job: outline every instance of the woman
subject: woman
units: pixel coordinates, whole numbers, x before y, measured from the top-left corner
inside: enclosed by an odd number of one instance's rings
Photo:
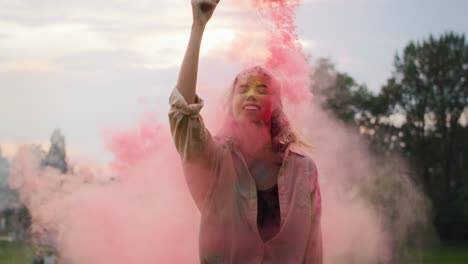
[[[193,22],[189,43],[180,71],[178,82],[170,97],[171,108],[169,114],[172,135],[177,149],[181,156],[185,175],[192,195],[201,213],[201,219],[199,245],[201,263],[303,263],[322,264],[322,247],[320,221],[321,203],[316,167],[311,159],[301,151],[301,144],[290,128],[282,109],[279,85],[268,71],[260,66],[242,71],[235,80],[229,97],[230,103],[227,120],[221,134],[213,138],[205,126],[199,113],[204,103],[196,94],[197,70],[201,40],[206,25],[220,0],[192,0]]]

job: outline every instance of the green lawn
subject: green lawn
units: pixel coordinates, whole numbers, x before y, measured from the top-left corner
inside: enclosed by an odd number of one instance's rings
[[[32,251],[30,247],[26,245],[15,242],[10,243],[5,241],[0,241],[0,264],[31,264],[32,258]]]
[[[433,264],[468,264],[468,246],[444,246],[446,247],[441,247],[434,250],[429,250],[423,255],[424,263]]]
[[[468,246],[448,246],[446,247],[440,247],[432,250],[428,250],[422,254],[423,256],[423,264],[468,264]],[[0,241],[0,264],[31,264],[32,256],[32,251],[30,247],[26,245],[18,243],[11,243]],[[404,263],[413,264],[418,264],[410,261]]]

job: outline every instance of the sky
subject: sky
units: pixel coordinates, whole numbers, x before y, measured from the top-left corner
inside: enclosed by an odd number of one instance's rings
[[[190,0],[99,0],[0,0],[0,146],[5,155],[11,156],[19,143],[46,144],[54,128],[60,128],[67,139],[67,145],[72,155],[102,161],[110,158],[103,146],[102,135],[107,128],[122,128],[136,124],[143,113],[150,111],[157,113],[163,123],[167,120],[168,96],[176,81],[178,70],[188,38],[191,21]],[[297,12],[298,33],[305,51],[312,59],[327,57],[333,60],[340,71],[347,72],[360,83],[364,83],[376,93],[391,75],[394,55],[411,40],[421,40],[431,34],[438,35],[450,31],[468,35],[468,0],[306,0]],[[207,28],[202,45],[199,82],[226,88],[226,81],[233,78],[241,66],[226,55],[239,29],[251,26],[248,19],[255,19],[255,15],[249,15],[233,0],[222,0]]]

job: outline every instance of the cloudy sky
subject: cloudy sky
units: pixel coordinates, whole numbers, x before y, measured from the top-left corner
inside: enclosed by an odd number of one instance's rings
[[[17,143],[25,142],[46,143],[53,129],[59,127],[67,137],[67,143],[73,153],[104,161],[109,156],[102,148],[101,129],[126,127],[136,123],[142,112],[155,111],[166,121],[168,95],[174,83],[187,40],[191,21],[190,0],[0,0],[0,145],[6,155],[11,155]],[[393,55],[410,40],[418,40],[432,34],[438,35],[449,30],[468,35],[468,0],[306,0],[297,13],[298,31],[306,52],[314,58],[331,57],[339,69],[348,72],[360,82],[365,83],[376,92],[391,74]],[[223,0],[207,30],[202,47],[201,81],[225,87],[225,81],[231,78],[241,67],[230,59],[226,54],[239,29],[248,27],[250,16],[235,4],[237,0]]]

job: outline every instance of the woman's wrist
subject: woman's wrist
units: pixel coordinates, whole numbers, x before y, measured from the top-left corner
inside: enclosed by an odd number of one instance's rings
[[[200,31],[204,31],[205,27],[206,27],[206,23],[198,22],[193,22],[192,25],[192,30]]]

